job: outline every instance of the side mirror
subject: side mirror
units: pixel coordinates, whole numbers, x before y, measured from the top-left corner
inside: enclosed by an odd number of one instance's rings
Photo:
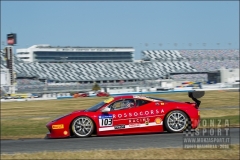
[[[100,112],[110,112],[111,109],[107,107],[106,107]]]

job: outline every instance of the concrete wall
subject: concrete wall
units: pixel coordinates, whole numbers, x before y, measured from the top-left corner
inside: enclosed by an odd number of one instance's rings
[[[235,82],[235,81],[240,79],[239,76],[239,69],[222,69],[220,70],[221,76],[221,83],[231,83]]]

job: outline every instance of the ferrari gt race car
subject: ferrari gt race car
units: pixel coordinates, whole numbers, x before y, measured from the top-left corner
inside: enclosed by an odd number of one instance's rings
[[[181,102],[159,98],[150,97],[135,95],[128,95],[111,97],[85,110],[78,110],[58,118],[50,122],[46,126],[49,131],[45,138],[54,138],[77,137],[88,137],[92,135],[103,136],[109,135],[132,134],[154,133],[167,131],[172,133],[183,132],[187,127],[189,128],[196,129],[200,121],[199,108],[201,102],[197,99],[202,97],[204,94],[198,94],[195,92],[189,92],[189,96],[195,102]]]

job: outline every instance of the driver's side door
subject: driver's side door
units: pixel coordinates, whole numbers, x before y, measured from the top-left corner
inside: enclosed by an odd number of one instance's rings
[[[126,127],[129,123],[128,115],[129,111],[132,108],[126,108],[123,106],[125,99],[117,101],[116,101],[107,106],[105,106],[111,110],[107,112],[99,112],[98,121],[98,135],[125,134],[129,132],[130,132],[128,127]]]

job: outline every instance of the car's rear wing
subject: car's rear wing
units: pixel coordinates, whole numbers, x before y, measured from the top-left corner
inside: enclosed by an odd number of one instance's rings
[[[201,103],[200,99],[199,101],[198,99],[204,96],[205,92],[206,91],[190,91],[189,90],[188,95],[196,104],[196,107],[199,108]]]

